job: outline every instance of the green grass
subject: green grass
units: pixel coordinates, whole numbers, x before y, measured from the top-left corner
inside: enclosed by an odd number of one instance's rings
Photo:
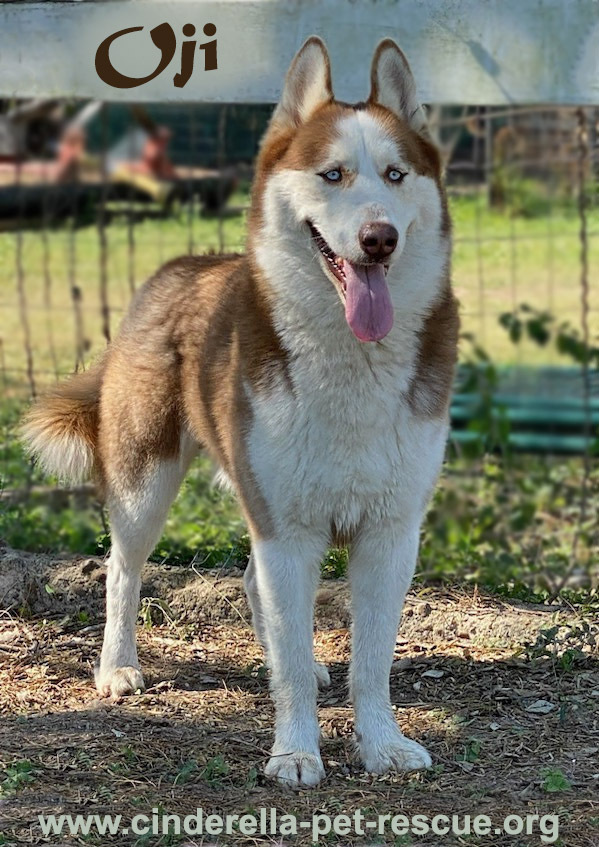
[[[455,289],[462,305],[462,329],[473,334],[497,364],[550,364],[563,362],[557,351],[544,349],[525,341],[517,346],[513,344],[499,323],[500,314],[514,309],[523,302],[541,310],[547,310],[575,326],[580,326],[581,307],[579,219],[573,208],[567,204],[555,208],[547,215],[533,218],[513,217],[503,212],[491,209],[482,196],[471,195],[453,198],[451,204],[455,241],[453,257],[453,278]],[[593,207],[588,213],[589,243],[589,267],[591,319],[591,336],[599,336],[599,298],[597,288],[592,282],[599,274],[599,210]]]
[[[563,586],[571,601],[597,602],[590,588],[599,582],[599,549],[596,543],[596,515],[599,508],[599,468],[595,468],[588,484],[586,516],[581,514],[581,480],[583,467],[581,458],[564,460],[520,455],[512,457],[450,458],[424,527],[417,582],[424,585],[446,582],[472,582],[515,598],[541,601]],[[153,561],[208,566],[245,565],[250,548],[245,526],[233,497],[212,485],[213,468],[206,456],[196,459],[170,512],[165,529],[152,557]],[[83,509],[73,500],[67,507],[55,508],[44,498],[34,498],[0,509],[0,537],[16,548],[53,553],[105,554],[110,546],[101,506],[90,503]],[[20,488],[29,482],[53,484],[24,460],[14,426],[22,405],[15,399],[4,406],[0,418],[0,487]],[[330,550],[321,565],[324,577],[336,577],[346,573],[347,551]]]
[[[34,364],[40,384],[51,380],[55,366],[61,371],[72,371],[76,362],[76,335],[77,319],[71,292],[73,283],[82,291],[80,303],[87,362],[103,349],[105,342],[102,333],[100,279],[100,246],[96,226],[85,226],[73,231],[65,226],[46,233],[34,230],[25,231],[20,235],[27,317],[30,329]],[[161,264],[194,248],[195,252],[244,250],[245,214],[241,211],[227,215],[221,225],[216,217],[198,217],[190,224],[187,213],[161,220],[148,219],[135,225],[134,232],[135,247],[131,260],[128,225],[122,221],[113,222],[107,229],[107,267],[111,330],[114,334],[131,298],[130,273],[136,288],[140,286]],[[25,365],[23,320],[18,297],[16,269],[19,249],[17,234],[0,232],[0,308],[2,312],[1,336],[5,369],[23,369]],[[47,310],[49,281],[51,310]],[[247,200],[246,194],[235,199]]]
[[[592,517],[599,507],[599,479],[596,470],[590,484],[586,523],[580,524],[582,460],[559,461],[520,456],[503,461],[452,459],[424,531],[419,577],[422,582],[469,580],[521,597],[550,595],[572,569],[572,550],[576,547],[575,577],[583,593],[598,576],[599,560],[593,541]],[[463,306],[463,331],[474,334],[496,364],[572,362],[561,358],[554,345],[540,347],[528,340],[515,345],[497,318],[522,301],[553,312],[558,319],[579,325],[579,222],[570,202],[544,212],[541,216],[515,218],[488,207],[482,195],[471,194],[451,198],[455,231],[454,283]],[[21,246],[33,359],[39,383],[51,381],[55,364],[66,373],[74,367],[75,316],[70,291],[70,255],[75,252],[76,283],[80,288],[87,361],[102,348],[98,262],[100,258],[98,232],[89,225],[71,234],[67,226],[48,233],[46,246],[41,232],[23,232]],[[213,470],[207,458],[196,460],[168,519],[153,558],[210,565],[244,561],[249,550],[245,528],[233,498],[211,486]],[[17,235],[3,232],[0,236],[0,295],[2,352],[7,383],[0,415],[0,489],[48,482],[23,458],[15,426],[28,393],[22,370],[24,366],[23,336],[15,277]],[[36,498],[0,509],[0,536],[17,548],[52,552],[105,553],[109,546],[104,516],[99,506],[55,508]],[[185,210],[166,220],[147,220],[135,226],[134,277],[137,286],[164,261],[189,249],[243,250],[245,219],[243,211],[229,213],[221,223],[215,218],[201,217],[191,220]],[[113,333],[130,299],[128,230],[125,223],[114,222],[108,229],[108,281]],[[332,550],[322,565],[326,576],[344,574],[347,553]],[[589,279],[599,274],[598,239],[590,237]],[[53,311],[46,310],[44,252],[46,248]],[[589,230],[599,232],[599,211],[589,210]],[[592,334],[599,333],[596,310],[591,317]],[[248,200],[242,191],[233,200],[240,207]],[[596,285],[591,291],[591,307],[598,308]]]
[[[246,553],[245,527],[234,497],[212,486],[214,468],[207,456],[200,456],[194,462],[168,517],[163,536],[156,547],[152,558],[157,561],[166,560],[172,563],[188,562],[195,558],[199,565],[221,564],[229,559],[242,560]],[[105,515],[101,505],[89,500],[84,507],[72,502],[68,507],[53,507],[46,498],[33,495],[27,500],[0,508],[0,537],[16,548],[45,552],[75,552],[83,554],[104,554],[110,548]],[[17,426],[23,405],[18,399],[6,400],[0,412],[0,489],[18,489],[30,485],[52,485],[55,481],[46,477],[26,460],[19,442]]]
[[[463,331],[473,333],[497,363],[546,363],[560,361],[559,354],[526,341],[514,346],[498,321],[500,314],[524,302],[549,311],[579,326],[580,309],[578,217],[569,202],[540,217],[515,217],[490,208],[481,193],[451,196],[455,241],[453,268],[454,286],[461,302]],[[81,290],[80,306],[87,361],[103,348],[100,285],[100,243],[96,226],[84,226],[72,232],[67,224],[46,234],[32,229],[22,233],[20,245],[33,361],[40,384],[52,379],[55,367],[68,373],[75,365],[77,317],[71,293],[72,283]],[[125,221],[114,221],[107,229],[107,269],[111,330],[113,335],[131,297],[130,274],[137,287],[163,262],[190,250],[244,250],[246,191],[239,191],[233,199],[234,205],[221,222],[216,217],[190,216],[185,208],[166,220],[146,220],[134,225],[135,252],[129,250],[129,230]],[[0,232],[0,294],[2,355],[3,367],[24,382],[24,331],[17,286],[18,235]],[[599,275],[599,240],[589,238],[589,279]],[[591,286],[591,332],[599,335],[599,297],[596,286]],[[599,232],[599,210],[589,209],[589,230]]]

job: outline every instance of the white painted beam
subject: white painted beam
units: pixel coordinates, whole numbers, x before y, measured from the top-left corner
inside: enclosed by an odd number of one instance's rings
[[[313,32],[326,39],[331,54],[336,95],[353,102],[367,96],[369,63],[375,45],[382,37],[394,37],[410,59],[423,102],[475,104],[537,103],[599,104],[599,2],[595,0],[168,0],[98,0],[94,2],[0,3],[0,95],[26,97],[64,95],[111,100],[211,102],[275,102],[280,94],[283,75],[296,49]],[[183,23],[194,23],[201,44],[203,24],[210,22],[217,26],[218,70],[203,71],[203,54],[197,50],[194,73],[184,88],[173,87],[173,76],[179,69],[179,51],[161,75],[141,87],[121,90],[102,83],[95,70],[95,53],[100,42],[116,30],[140,25],[145,28],[115,41],[111,54],[114,66],[130,76],[147,76],[156,66],[160,53],[150,40],[149,29],[166,21],[173,27],[180,43]]]

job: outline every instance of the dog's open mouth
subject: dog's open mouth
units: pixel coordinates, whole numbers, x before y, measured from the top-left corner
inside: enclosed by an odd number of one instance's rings
[[[327,267],[335,278],[338,284],[337,287],[339,289],[343,299],[345,299],[346,289],[346,279],[344,269],[344,260],[333,251],[324,238],[312,222],[308,221],[308,225],[310,229],[313,241],[319,250],[326,263]]]
[[[356,337],[362,342],[379,341],[387,335],[393,324],[393,309],[389,289],[385,280],[389,266],[380,262],[374,262],[367,264],[356,264],[336,254],[316,227],[311,221],[307,221],[313,241],[321,256],[323,267],[328,273],[345,305],[345,314],[348,325]]]

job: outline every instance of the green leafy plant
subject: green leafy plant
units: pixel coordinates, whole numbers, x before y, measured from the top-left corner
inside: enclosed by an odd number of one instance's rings
[[[174,785],[186,783],[190,780],[193,774],[197,772],[198,768],[198,764],[196,760],[189,760],[182,765],[175,777],[173,783]]]
[[[570,781],[560,769],[556,768],[546,768],[541,771],[542,782],[542,786],[545,791],[549,793],[557,793],[570,790],[572,786]]]
[[[585,647],[591,651],[595,651],[599,640],[599,630],[584,619],[576,625],[565,626],[558,623],[548,628],[540,630],[534,643],[527,644],[522,652],[530,662],[545,659],[551,660],[557,669],[568,672],[588,661],[588,654],[583,651]]]
[[[461,753],[458,757],[458,761],[472,763],[476,763],[480,757],[481,749],[481,743],[479,739],[475,738],[469,738]]]
[[[564,355],[577,364],[587,364],[591,367],[599,367],[599,345],[592,343],[586,344],[579,330],[571,325],[570,321],[560,321],[549,311],[537,309],[523,302],[513,312],[505,312],[500,315],[499,321],[501,326],[507,331],[511,341],[517,343],[526,338],[538,345],[543,347],[552,343],[560,354]]]
[[[462,446],[462,452],[467,455],[480,457],[489,452],[497,451],[506,457],[510,451],[509,438],[510,424],[503,407],[497,404],[495,397],[499,382],[499,373],[496,366],[474,336],[469,333],[462,333],[461,338],[462,361],[459,369],[457,393],[471,397],[472,404],[469,409],[468,431],[475,437]]]
[[[32,762],[28,760],[19,760],[14,762],[5,769],[3,779],[0,783],[0,796],[9,796],[19,791],[28,785],[35,781],[38,771]]]
[[[230,767],[226,762],[221,753],[215,757],[211,758],[201,770],[200,777],[203,781],[209,784],[216,785],[221,783],[224,777],[228,775],[230,771]]]

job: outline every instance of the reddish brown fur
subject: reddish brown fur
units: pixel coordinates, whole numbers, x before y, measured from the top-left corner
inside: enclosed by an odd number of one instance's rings
[[[273,328],[268,294],[258,277],[250,272],[247,259],[242,256],[184,257],[168,263],[138,292],[116,338],[98,368],[76,376],[34,405],[25,424],[49,441],[65,434],[82,438],[94,453],[96,478],[109,498],[112,491],[132,491],[144,482],[144,474],[161,460],[178,457],[183,436],[208,449],[239,490],[248,521],[257,536],[268,536],[272,529],[270,516],[246,458],[245,441],[252,414],[243,387],[246,380],[257,393],[276,374],[287,379],[286,355]]]
[[[93,452],[97,445],[99,421],[99,400],[104,370],[104,359],[100,361],[88,371],[79,373],[45,393],[29,410],[23,421],[23,428],[26,439],[29,431],[37,433],[41,438],[60,439],[66,436],[76,436]]]
[[[339,121],[357,109],[364,109],[374,117],[403,151],[417,173],[434,179],[441,193],[443,213],[442,230],[444,235],[449,235],[451,227],[443,182],[441,154],[428,137],[413,130],[407,122],[376,102],[371,98],[367,103],[351,105],[334,100],[328,101],[319,106],[304,125],[297,127],[274,121],[264,137],[256,165],[249,222],[251,236],[257,232],[262,222],[262,200],[267,179],[277,169],[307,170],[321,166],[323,153],[337,134]]]
[[[246,516],[258,535],[268,535],[271,529],[270,516],[248,465],[245,453],[245,439],[252,417],[242,384],[247,380],[256,392],[276,372],[286,375],[286,358],[273,327],[268,301],[257,279],[249,271],[247,260],[242,256],[181,258],[165,265],[139,293],[107,360],[100,409],[99,457],[107,485],[123,484],[123,477],[133,486],[153,460],[176,458],[184,434],[206,447],[235,484],[248,508]]]
[[[425,417],[440,417],[446,414],[448,409],[457,358],[457,346],[459,327],[458,305],[447,280],[447,284],[442,296],[427,318],[420,334],[416,370],[411,382],[408,397],[411,408],[415,414]]]
[[[252,414],[243,389],[246,381],[258,392],[277,376],[290,382],[287,356],[273,325],[269,286],[260,278],[251,253],[247,256],[213,256],[180,258],[165,265],[138,293],[117,337],[100,366],[88,373],[78,375],[33,408],[28,421],[48,439],[69,431],[94,449],[97,475],[109,492],[114,487],[133,489],[143,483],[144,472],[158,460],[177,458],[184,436],[209,450],[235,484],[254,534],[267,538],[272,533],[272,522],[263,496],[256,483],[246,455],[246,437]],[[264,139],[258,161],[253,189],[249,242],[259,234],[264,184],[275,168],[314,168],[334,134],[340,118],[355,108],[367,108],[397,140],[417,171],[434,179],[440,187],[444,212],[443,230],[449,233],[449,220],[443,191],[440,156],[430,141],[372,99],[356,107],[326,100],[301,127],[275,119]],[[457,307],[447,279],[443,293],[426,321],[420,337],[417,366],[408,399],[416,415],[435,416],[446,414],[455,363],[458,326]]]
[[[274,123],[265,136],[257,163],[250,217],[250,232],[256,236],[262,223],[261,209],[264,190],[269,174],[280,168],[305,169],[317,167],[321,162],[322,154],[336,134],[339,121],[357,108],[364,108],[377,119],[404,153],[417,173],[435,180],[440,194],[442,210],[441,233],[445,238],[451,235],[451,225],[443,177],[442,159],[439,151],[428,137],[413,130],[407,122],[376,102],[376,98],[372,93],[369,101],[356,107],[334,101],[325,103],[317,109],[306,124],[298,129]],[[415,413],[427,416],[439,416],[446,413],[450,397],[457,355],[457,341],[459,329],[458,305],[452,292],[448,268],[441,296],[426,320],[424,328],[420,335],[416,372],[411,384],[408,399]]]

